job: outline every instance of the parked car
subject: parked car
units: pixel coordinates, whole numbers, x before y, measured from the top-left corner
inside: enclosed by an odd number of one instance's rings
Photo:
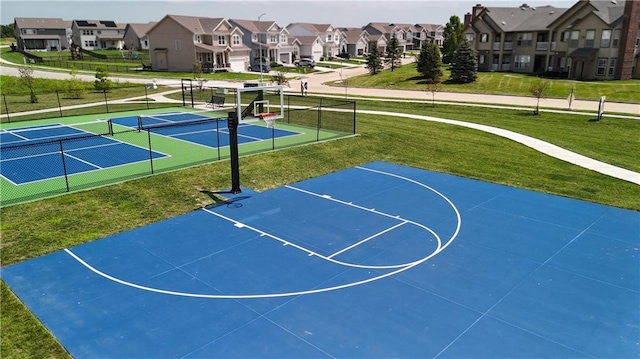
[[[311,58],[301,58],[301,59],[294,61],[294,65],[301,67],[305,67],[314,68],[316,65],[316,61]]]
[[[260,72],[267,73],[271,71],[271,68],[269,64],[267,63],[261,63],[263,64],[257,63],[253,63],[249,68],[250,71],[256,72]]]
[[[349,60],[351,56],[350,54],[346,52],[343,52],[339,54],[338,53],[337,57]]]

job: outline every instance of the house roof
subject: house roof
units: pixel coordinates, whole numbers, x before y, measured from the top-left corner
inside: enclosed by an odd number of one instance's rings
[[[318,34],[318,35],[326,33],[331,26],[333,25],[329,24],[323,24],[305,23],[299,22],[297,23],[292,23],[287,26],[288,27],[295,25],[297,25],[302,27],[313,33]]]
[[[164,18],[169,18],[173,20],[182,26],[189,31],[194,34],[209,34],[213,32],[218,28],[221,23],[227,21],[223,18],[213,18],[192,16],[176,15],[168,15]]]
[[[147,35],[148,30],[152,28],[157,22],[150,22],[145,24],[139,23],[129,23],[128,25],[137,37],[141,38]]]
[[[568,56],[574,58],[591,58],[594,54],[598,52],[598,49],[594,48],[578,48],[569,54]]]
[[[346,42],[350,44],[357,43],[364,35],[364,37],[368,36],[368,33],[364,30],[360,28],[350,28],[346,29],[342,29],[343,36]]]
[[[18,27],[23,29],[28,28],[34,28],[57,29],[64,29],[71,28],[71,21],[67,21],[60,18],[35,18],[15,17],[14,22]]]
[[[302,45],[312,45],[316,40],[320,40],[323,43],[322,39],[318,36],[297,36],[295,37],[301,44]]]
[[[261,33],[268,32],[274,25],[280,28],[280,31],[287,30],[281,26],[274,21],[265,20],[263,21],[246,20],[238,19],[229,19],[231,23],[250,31],[252,33],[256,33],[260,32]]]
[[[417,30],[415,25],[414,24],[400,23],[393,23],[389,25],[391,26],[395,26],[401,29],[405,30],[409,30],[413,32],[416,32]]]
[[[370,23],[364,26],[363,28],[369,30],[369,29],[373,29],[373,31],[369,31],[369,33],[374,33],[376,32],[380,34],[392,33],[395,28],[396,27],[388,23],[374,22],[370,22]]]
[[[440,29],[443,29],[443,26],[438,24],[416,24],[415,27],[417,28],[421,28],[425,30],[430,32],[432,31],[436,31]]]
[[[567,8],[556,8],[552,6],[533,7],[527,6],[519,7],[490,7],[483,9],[473,22],[482,21],[487,18],[503,32],[516,32],[523,31],[546,30],[548,26],[565,12]]]
[[[625,0],[610,0],[606,1],[602,0],[583,0],[577,2],[549,25],[549,27],[553,26],[557,22],[562,21],[573,20],[572,26],[581,21],[584,17],[577,18],[574,14],[577,12],[573,10],[578,10],[588,6],[591,10],[590,14],[593,14],[602,20],[606,24],[611,27],[617,26],[623,19],[623,15],[625,4]]]

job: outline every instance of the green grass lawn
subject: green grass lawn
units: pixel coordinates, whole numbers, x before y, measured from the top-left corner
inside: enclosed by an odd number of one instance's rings
[[[574,88],[576,99],[587,100],[596,100],[603,96],[607,96],[608,101],[640,103],[640,80],[610,81],[581,81],[554,79],[548,80],[550,85],[549,94],[545,97],[554,98],[567,98]],[[477,93],[504,95],[511,95],[532,96],[529,89],[534,82],[539,80],[539,77],[514,73],[488,72],[479,72],[477,82],[469,84],[449,84],[445,82],[449,78],[450,72],[445,69],[441,91],[446,92]],[[426,91],[426,82],[419,77],[415,63],[396,68],[393,72],[387,69],[376,75],[372,76],[367,74],[349,79],[349,87],[396,89]]]

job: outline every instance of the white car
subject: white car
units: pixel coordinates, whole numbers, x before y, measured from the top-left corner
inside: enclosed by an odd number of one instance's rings
[[[302,58],[299,60],[294,61],[294,65],[301,67],[307,67],[311,68],[315,67],[316,63],[312,58]]]

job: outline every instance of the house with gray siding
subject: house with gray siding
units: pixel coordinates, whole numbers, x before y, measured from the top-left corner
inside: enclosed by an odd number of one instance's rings
[[[315,36],[320,37],[323,47],[321,57],[329,59],[337,56],[340,52],[341,36],[341,32],[339,28],[337,28],[330,24],[300,23],[292,23],[286,26],[291,36],[297,37],[304,36],[302,37]],[[320,61],[319,57],[316,61]]]
[[[60,18],[36,18],[16,17],[14,20],[14,28],[17,45],[16,46],[21,49],[27,51],[59,51],[68,49],[70,45],[71,31],[71,21],[67,21]]]
[[[235,19],[230,19],[229,22],[240,29],[243,33],[242,42],[251,49],[251,54],[252,61],[259,62],[261,55],[267,62],[277,62],[287,64],[293,63],[299,53],[299,48],[297,43],[293,41],[287,29],[281,26],[276,21],[259,21]]]
[[[147,34],[148,30],[157,22],[150,22],[145,24],[141,23],[130,23],[126,25],[124,34],[123,39],[125,49],[136,51],[137,50],[149,50],[149,42]]]
[[[86,50],[97,50],[114,49],[121,50],[124,46],[124,38],[125,24],[119,24],[110,20],[73,20],[71,25],[72,35],[72,43]]]

